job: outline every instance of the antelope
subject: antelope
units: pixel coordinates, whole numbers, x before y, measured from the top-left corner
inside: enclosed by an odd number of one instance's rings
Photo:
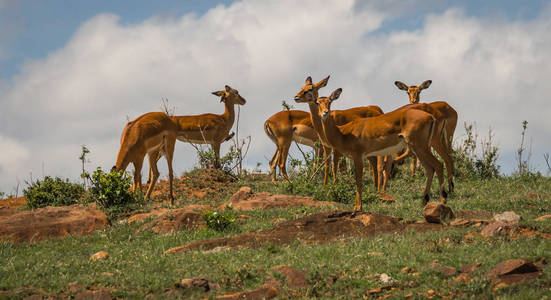
[[[431,153],[429,144],[434,132],[436,120],[432,115],[421,110],[412,109],[406,110],[398,110],[375,117],[358,119],[338,127],[330,114],[331,103],[339,98],[342,91],[340,88],[336,90],[328,97],[318,98],[315,92],[316,86],[308,83],[296,96],[297,100],[306,101],[316,106],[317,110],[316,118],[322,124],[324,137],[332,147],[353,160],[355,171],[356,193],[354,211],[362,211],[362,181],[365,156],[389,156],[401,150],[405,151],[404,156],[412,150],[419,159],[425,170],[426,176],[426,183],[423,200],[423,205],[427,203],[430,198],[429,193],[435,171],[438,176],[440,199],[445,204],[447,195],[443,185],[443,166]]]
[[[429,113],[433,114],[439,123],[434,139],[431,144],[434,149],[443,159],[446,165],[449,189],[450,194],[454,190],[453,178],[453,161],[451,157],[453,136],[455,131],[458,118],[457,112],[446,102],[442,101],[432,102],[427,104],[419,103],[421,90],[428,88],[432,82],[431,80],[427,80],[418,86],[408,86],[399,81],[395,81],[395,84],[398,88],[407,92],[409,96],[410,104],[401,108],[410,108],[421,109]],[[413,177],[415,175],[416,159],[414,156],[411,168]]]
[[[130,162],[134,165],[133,190],[139,189],[141,192],[141,170],[144,158],[146,154],[148,155],[150,170],[149,186],[145,195],[145,199],[149,198],[159,176],[157,164],[160,155],[164,155],[167,161],[169,172],[169,185],[171,206],[174,204],[173,189],[173,175],[172,162],[175,143],[179,128],[177,124],[166,114],[162,112],[149,112],[128,123],[123,130],[121,137],[121,145],[118,153],[117,160],[111,171],[118,171],[125,170]]]
[[[171,118],[178,126],[178,130],[177,139],[180,141],[201,144],[210,144],[215,154],[215,168],[220,168],[220,149],[221,143],[230,138],[229,132],[233,125],[235,117],[235,112],[234,105],[244,105],[246,101],[239,93],[236,89],[231,88],[230,86],[226,85],[224,90],[212,92],[213,95],[220,97],[220,102],[223,102],[225,106],[225,111],[221,114],[205,113],[205,114],[186,116],[172,116]]]
[[[329,79],[329,76],[315,84],[314,85],[310,76],[305,80],[305,86],[295,95],[294,100],[298,103],[308,103],[310,111],[310,115],[313,126],[316,131],[317,132],[321,142],[327,149],[332,149],[334,148],[325,136],[323,129],[321,120],[318,115],[318,109],[315,101],[311,101],[305,96],[307,93],[311,93],[315,100],[318,96],[318,90],[321,88],[326,86]],[[372,167],[374,184],[376,189],[379,189],[378,159],[371,155],[368,159]],[[336,120],[335,121],[343,122],[342,124],[346,123],[358,118],[358,116],[354,117],[352,113],[346,113],[342,114],[336,114],[333,116]],[[368,106],[363,109],[373,111],[368,116],[373,116],[382,114],[382,110],[376,106]],[[362,110],[362,108],[351,108],[350,112],[358,112],[358,109]],[[329,152],[324,153],[326,158],[331,153]],[[340,152],[340,149],[336,149],[335,153]]]
[[[270,172],[272,176],[272,181],[275,181],[275,172],[276,166],[279,166],[283,177],[288,180],[285,164],[290,146],[292,141],[313,147],[318,153],[320,149],[315,145],[319,140],[318,134],[313,127],[309,113],[298,110],[288,110],[279,112],[271,116],[264,124],[264,129],[269,138],[276,144],[276,151],[270,162]],[[354,119],[362,117],[368,117],[382,114],[382,110],[376,106],[366,106],[353,108],[346,110],[337,110],[332,113],[336,120],[337,124],[342,125]],[[333,158],[333,179],[336,180],[336,171],[337,171],[341,154],[335,151]],[[324,179],[324,185],[327,185],[327,180],[328,160],[325,160],[326,164]],[[332,151],[322,146],[324,153]]]

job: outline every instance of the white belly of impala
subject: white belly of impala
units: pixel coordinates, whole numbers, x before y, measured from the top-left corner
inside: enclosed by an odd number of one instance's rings
[[[198,140],[190,139],[186,139],[185,137],[179,136],[178,135],[177,140],[184,142],[186,142],[196,144],[208,144],[208,142],[204,142],[206,141],[201,139],[202,140],[196,139]]]
[[[369,153],[368,153],[364,155],[365,157],[378,156],[383,156],[392,155],[400,151],[404,151],[407,147],[407,146],[406,142],[402,139],[398,144],[382,149]]]
[[[309,139],[305,138],[304,137],[293,134],[293,140],[294,140],[298,143],[306,145],[311,147],[315,147],[314,143],[315,142]]]

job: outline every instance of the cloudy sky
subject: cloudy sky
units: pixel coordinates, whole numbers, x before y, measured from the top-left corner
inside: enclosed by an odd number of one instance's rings
[[[520,142],[521,121],[528,120],[528,139],[532,141],[532,166],[545,171],[544,153],[551,152],[551,83],[551,3],[547,1],[464,1],[416,0],[400,1],[306,0],[178,1],[57,1],[53,2],[0,0],[0,191],[9,192],[19,183],[23,189],[25,180],[46,174],[78,179],[80,172],[79,150],[83,144],[91,150],[89,168],[113,166],[118,151],[120,134],[128,118],[133,119],[146,112],[160,110],[161,98],[168,98],[177,115],[224,111],[222,105],[210,92],[222,89],[226,83],[239,90],[248,102],[241,110],[240,134],[253,136],[247,163],[250,167],[259,162],[265,167],[275,148],[263,132],[262,125],[267,118],[281,109],[281,100],[291,100],[309,74],[316,80],[331,74],[328,86],[320,93],[325,95],[342,86],[343,94],[334,107],[341,109],[362,105],[378,105],[386,112],[407,103],[407,95],[392,84],[396,80],[415,85],[427,79],[433,80],[432,86],[421,94],[422,101],[445,100],[457,109],[460,117],[456,140],[463,137],[462,122],[475,123],[482,138],[491,127],[499,152],[503,172],[515,171],[515,152]],[[176,175],[196,165],[194,150],[190,145],[178,143],[175,155]],[[299,110],[307,106],[291,103]]]

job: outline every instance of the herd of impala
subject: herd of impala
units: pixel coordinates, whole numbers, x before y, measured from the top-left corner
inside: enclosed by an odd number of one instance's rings
[[[418,159],[425,171],[426,179],[423,204],[428,202],[434,172],[438,176],[440,201],[445,203],[447,196],[444,186],[443,164],[432,154],[431,148],[443,159],[446,166],[449,192],[453,192],[453,163],[451,155],[451,147],[458,116],[456,111],[446,102],[419,103],[420,91],[431,86],[429,79],[418,86],[408,86],[397,80],[394,85],[408,93],[410,103],[386,114],[377,106],[357,107],[345,110],[331,110],[331,104],[341,96],[342,88],[335,90],[327,97],[319,97],[318,90],[328,84],[329,76],[315,84],[309,76],[304,85],[293,99],[298,103],[307,103],[310,111],[285,110],[272,115],[264,124],[265,133],[276,144],[276,151],[270,161],[271,180],[276,180],[276,168],[279,167],[281,175],[288,180],[286,161],[292,141],[313,147],[318,154],[322,152],[325,165],[324,186],[327,182],[331,154],[333,154],[332,175],[336,179],[340,158],[344,156],[350,158],[354,165],[356,189],[355,210],[361,211],[364,158],[368,159],[372,167],[374,184],[377,190],[385,190],[393,163],[402,162],[407,156],[413,156],[412,176]],[[172,182],[173,178],[172,161],[176,140],[201,144],[210,144],[215,154],[215,166],[219,168],[220,144],[230,138],[229,133],[235,118],[235,105],[244,105],[246,101],[237,90],[226,85],[224,90],[213,92],[226,107],[223,114],[205,114],[190,116],[170,116],[161,112],[147,113],[126,124],[121,136],[121,144],[116,163],[112,171],[125,170],[130,162],[135,166],[133,189],[141,189],[141,169],[146,153],[150,164],[149,183],[145,198],[149,198],[159,176],[157,162],[164,154],[168,164],[171,205],[174,201]]]

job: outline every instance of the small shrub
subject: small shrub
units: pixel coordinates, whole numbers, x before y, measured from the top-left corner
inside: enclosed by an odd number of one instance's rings
[[[480,141],[481,150],[482,151],[477,151],[478,137],[478,133],[475,127],[471,124],[464,123],[464,127],[466,133],[466,137],[463,141],[455,150],[453,154],[455,162],[455,176],[484,179],[494,178],[499,176],[499,166],[497,163],[499,148],[494,145],[492,129],[489,129],[488,134],[488,139]],[[476,153],[481,152],[481,155]]]
[[[224,231],[230,228],[235,222],[235,217],[228,211],[217,212],[217,211],[211,212],[213,211],[208,211],[204,213],[203,218],[207,225],[207,227],[217,231]]]
[[[43,180],[31,181],[28,188],[23,191],[27,201],[26,207],[33,209],[49,206],[64,206],[76,204],[84,192],[85,191],[82,185],[69,182],[68,178],[64,180],[58,177],[53,178],[46,176]]]
[[[128,204],[136,201],[135,195],[129,191],[132,184],[130,176],[125,172],[115,172],[105,173],[99,166],[92,175],[91,179],[92,187],[89,189],[90,195],[94,201],[98,203],[101,207],[106,208]]]

